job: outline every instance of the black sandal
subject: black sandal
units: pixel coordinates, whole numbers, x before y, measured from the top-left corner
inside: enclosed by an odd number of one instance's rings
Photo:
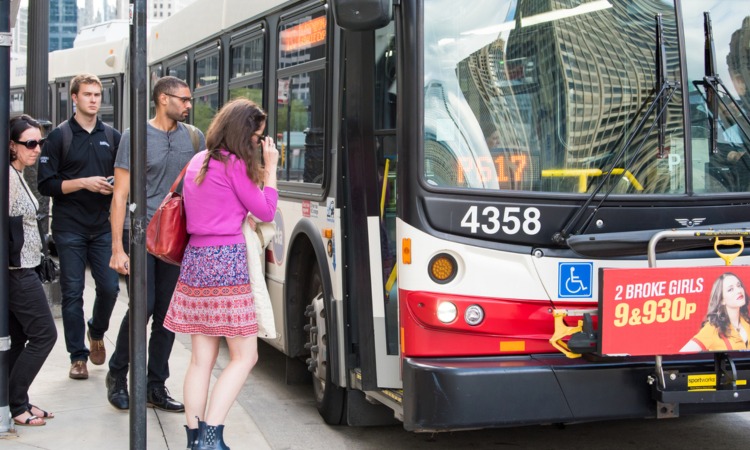
[[[30,416],[25,420],[21,420],[14,417],[13,420],[16,426],[28,426],[33,427],[42,426],[46,425],[46,421],[42,418],[35,416],[29,412]],[[37,420],[41,420],[41,423],[31,423]]]
[[[28,410],[33,416],[34,414],[31,408],[36,408],[40,413],[35,415],[37,416],[35,417],[42,418],[46,420],[47,420],[55,418],[55,415],[42,409],[37,406],[30,404],[28,404]]]

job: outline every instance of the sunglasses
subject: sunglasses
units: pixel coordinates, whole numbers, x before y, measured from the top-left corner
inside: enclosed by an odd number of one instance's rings
[[[28,149],[34,150],[33,149],[37,148],[37,146],[43,146],[46,140],[44,138],[38,141],[36,140],[19,141],[21,140],[12,140],[16,143],[24,146]]]

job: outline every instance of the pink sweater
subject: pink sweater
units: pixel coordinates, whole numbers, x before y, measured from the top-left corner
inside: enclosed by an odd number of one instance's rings
[[[196,185],[195,179],[201,168],[207,152],[204,150],[193,157],[190,162],[184,180],[183,196],[187,219],[187,231],[190,235],[190,244],[197,247],[236,244],[245,242],[241,229],[242,222],[249,211],[260,220],[265,222],[273,220],[277,206],[278,190],[267,187],[262,190],[248,178],[245,163],[232,154],[225,164],[212,159],[205,177],[200,185]]]

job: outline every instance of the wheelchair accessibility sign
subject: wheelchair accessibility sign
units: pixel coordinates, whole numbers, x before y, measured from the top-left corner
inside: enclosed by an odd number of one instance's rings
[[[560,298],[592,298],[593,263],[585,263],[578,262],[574,263],[559,263],[558,274],[558,294]]]

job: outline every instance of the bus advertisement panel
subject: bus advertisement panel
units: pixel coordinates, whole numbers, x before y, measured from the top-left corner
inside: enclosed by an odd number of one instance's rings
[[[600,317],[601,353],[607,355],[668,355],[709,351],[713,352],[750,350],[748,339],[750,335],[750,315],[748,311],[746,287],[750,279],[750,266],[712,267],[622,269],[601,269],[601,312]]]

